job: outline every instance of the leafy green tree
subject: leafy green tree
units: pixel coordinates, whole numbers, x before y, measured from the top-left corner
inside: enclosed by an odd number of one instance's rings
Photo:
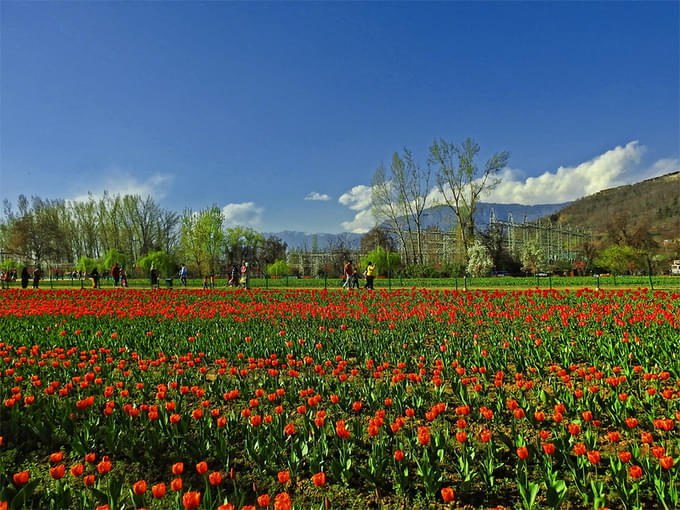
[[[615,274],[624,274],[644,270],[644,256],[637,250],[631,246],[612,245],[603,251],[595,260],[595,264],[606,269]]]
[[[97,259],[90,257],[85,256],[81,256],[77,264],[77,270],[86,272],[84,273],[90,274],[94,268],[100,269],[101,265]]]
[[[0,269],[5,270],[10,270],[20,268],[24,266],[18,262],[20,261],[18,261],[10,258],[6,258],[0,265]]]
[[[121,266],[125,266],[127,263],[127,258],[125,255],[114,248],[110,248],[107,252],[103,260],[104,270],[109,271],[116,262]]]
[[[252,228],[238,226],[231,228],[227,228],[225,234],[224,248],[228,263],[234,263],[238,264],[243,261],[259,264],[258,257],[264,244],[264,237]]]
[[[481,241],[477,240],[468,250],[468,256],[467,273],[475,277],[479,277],[488,275],[493,267],[494,263],[491,254],[485,245]]]
[[[196,271],[201,275],[210,274],[216,274],[219,266],[220,255],[224,249],[225,235],[223,229],[224,218],[220,209],[216,205],[212,207],[195,213],[189,209],[185,211],[181,220],[181,230],[180,239],[181,251],[186,260],[191,261]]]
[[[392,273],[400,267],[402,263],[399,253],[386,250],[383,247],[379,246],[372,251],[360,259],[361,268],[365,269],[370,261],[376,266],[375,276],[388,274],[388,272]]]
[[[497,175],[507,164],[510,155],[506,152],[494,153],[483,168],[479,168],[474,160],[480,150],[480,146],[468,137],[460,146],[447,142],[443,139],[435,140],[430,148],[430,158],[429,162],[437,167],[436,181],[443,201],[453,212],[461,228],[462,242],[466,259],[468,258],[468,251],[475,239],[475,216],[480,199],[484,194],[494,189],[501,182]]]
[[[277,260],[277,261],[269,265],[267,269],[270,276],[286,276],[290,274],[290,268],[285,260]]]
[[[156,268],[162,276],[170,276],[175,274],[177,266],[176,261],[173,256],[163,251],[155,251],[149,253],[144,257],[138,261],[138,265],[145,274],[149,274],[152,266]]]

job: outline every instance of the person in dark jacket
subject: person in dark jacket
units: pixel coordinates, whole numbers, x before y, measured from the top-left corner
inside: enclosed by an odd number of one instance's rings
[[[28,287],[29,277],[29,273],[27,267],[23,267],[21,274],[21,285],[24,290]]]
[[[41,268],[38,266],[34,269],[33,276],[33,288],[38,290],[39,286],[39,282],[42,276],[42,272]]]
[[[90,276],[92,280],[92,289],[99,288],[99,284],[100,276],[98,271],[95,267],[90,274]]]

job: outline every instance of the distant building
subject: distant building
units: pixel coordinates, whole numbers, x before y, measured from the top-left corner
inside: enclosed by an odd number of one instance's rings
[[[670,273],[673,275],[680,275],[680,260],[673,260],[673,262],[670,269]]]

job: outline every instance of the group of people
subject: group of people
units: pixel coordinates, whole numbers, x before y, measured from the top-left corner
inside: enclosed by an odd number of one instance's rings
[[[39,288],[39,283],[43,275],[41,267],[36,265],[31,276],[28,269],[25,265],[21,272],[21,287],[24,289],[28,288],[29,281],[32,279],[32,286],[35,290]],[[0,274],[0,281],[2,284],[2,288],[10,288],[11,282],[16,281],[17,279],[17,270],[3,270]]]
[[[226,286],[248,288],[248,262],[243,261],[240,268],[235,263],[228,269]],[[187,285],[188,270],[186,265],[183,263],[179,271],[179,278],[182,286],[186,287]],[[214,275],[205,275],[203,279],[203,289],[214,288],[216,276]]]
[[[355,268],[352,261],[348,260],[344,266],[343,271],[343,281],[342,288],[359,288],[359,273],[357,268]],[[374,289],[373,285],[374,281],[376,268],[372,261],[369,261],[363,273],[366,280],[364,287],[366,289]]]

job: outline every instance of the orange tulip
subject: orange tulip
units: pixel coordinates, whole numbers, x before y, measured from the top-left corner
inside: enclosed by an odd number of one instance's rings
[[[133,484],[133,490],[134,494],[138,496],[142,496],[146,491],[147,489],[147,485],[145,480],[139,480]]]
[[[63,452],[59,451],[61,452],[52,453],[50,456],[50,462],[54,464],[56,464],[62,461],[63,457]]]
[[[65,471],[65,467],[62,463],[58,465],[49,469],[50,475],[54,480],[61,479],[64,475]]]
[[[315,486],[320,487],[324,485],[326,481],[325,473],[324,472],[321,472],[317,473],[312,476],[312,480]]]
[[[420,444],[424,446],[428,445],[430,441],[430,437],[428,428],[424,426],[422,426],[418,428],[418,440]]]
[[[441,495],[443,500],[448,503],[454,500],[454,490],[450,487],[446,487],[441,489]]]
[[[222,480],[222,476],[220,472],[218,471],[213,471],[209,476],[209,481],[211,485],[215,486],[220,484]]]
[[[263,494],[258,497],[257,500],[259,507],[262,508],[268,507],[270,503],[270,498],[269,494]]]
[[[84,471],[84,466],[81,462],[80,464],[73,465],[70,469],[72,476],[77,477],[78,477],[82,475]]]
[[[522,446],[522,447],[517,448],[516,452],[519,458],[523,460],[526,460],[524,459],[528,458],[528,450],[526,447]]]
[[[163,498],[166,492],[166,487],[165,483],[162,482],[155,485],[153,485],[151,489],[153,497],[158,499]]]
[[[635,479],[640,478],[643,474],[642,468],[640,466],[634,465],[629,466],[629,471],[631,478]]]
[[[669,456],[664,456],[659,459],[660,463],[663,468],[668,470],[672,468],[674,464],[674,460],[673,457]]]
[[[281,493],[277,494],[274,500],[274,510],[291,510],[291,501],[290,496],[285,491]]]
[[[183,483],[181,478],[176,478],[171,481],[171,489],[176,492],[180,491],[183,487]]]
[[[18,486],[22,486],[26,484],[28,482],[29,478],[29,472],[27,469],[26,471],[22,471],[14,474],[13,477],[14,483]]]
[[[183,471],[184,465],[182,462],[178,462],[172,465],[172,473],[177,476],[179,476]]]
[[[198,474],[202,475],[206,473],[208,469],[207,461],[203,461],[196,464],[196,469],[198,473]]]
[[[87,475],[83,478],[83,482],[85,486],[90,486],[94,485],[95,480],[95,476],[93,475]]]
[[[111,469],[111,462],[106,458],[105,458],[98,464],[97,469],[99,473],[104,474],[108,473]]]
[[[192,510],[197,508],[200,504],[201,493],[196,491],[191,491],[184,493],[182,500],[184,508],[187,510]]]
[[[588,451],[587,454],[588,459],[591,464],[597,464],[599,463],[601,459],[600,452],[598,451]]]
[[[281,483],[286,483],[290,480],[290,476],[289,471],[286,470],[278,472],[278,481]]]

